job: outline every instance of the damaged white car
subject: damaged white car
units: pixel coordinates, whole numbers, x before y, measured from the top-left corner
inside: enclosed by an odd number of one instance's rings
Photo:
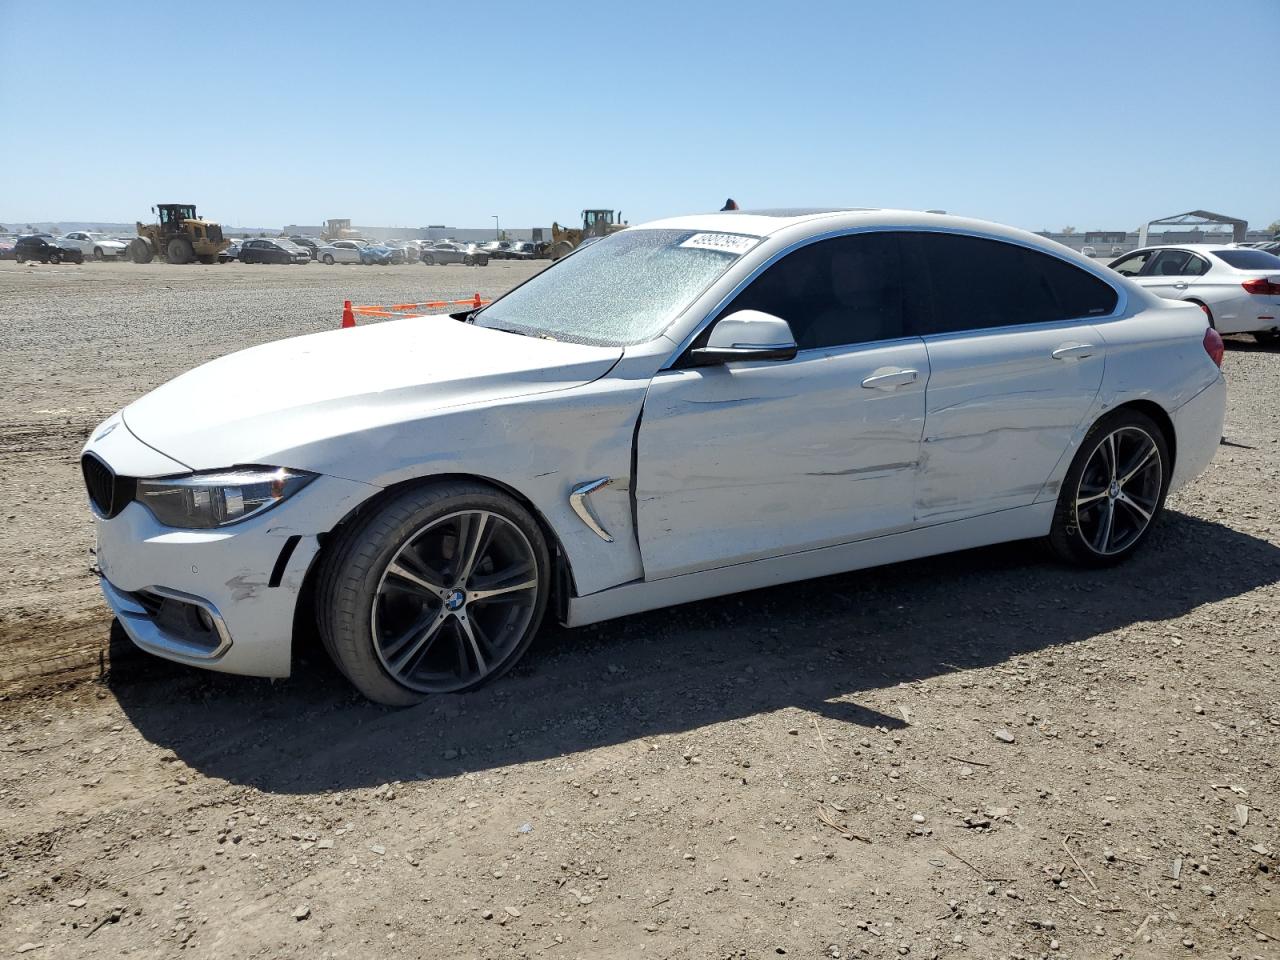
[[[136,645],[161,656],[217,670],[272,677],[289,674],[294,628],[313,619],[338,667],[370,699],[409,705],[432,693],[468,690],[508,670],[530,645],[547,610],[573,626],[682,602],[1001,541],[1045,537],[1065,560],[1100,566],[1125,558],[1146,539],[1168,493],[1201,473],[1217,450],[1224,413],[1221,341],[1198,308],[1165,300],[1055,243],[991,223],[897,210],[740,211],[670,219],[630,228],[574,253],[483,309],[462,315],[414,318],[279,341],[225,357],[187,373],[132,404],[92,432],[81,461],[97,528],[97,561],[106,598]]]

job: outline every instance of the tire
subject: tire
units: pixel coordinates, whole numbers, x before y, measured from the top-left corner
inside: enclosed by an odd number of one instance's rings
[[[475,481],[437,481],[407,491],[381,504],[340,534],[326,554],[317,583],[316,618],[324,644],[340,670],[368,699],[390,706],[411,706],[432,694],[471,691],[508,671],[529,647],[545,613],[551,581],[549,551],[540,527],[528,511],[508,495]],[[473,574],[457,579],[464,564],[458,546],[478,531],[480,548]],[[501,590],[502,599],[474,595],[476,589]],[[393,565],[416,580],[391,572]]]
[[[129,245],[128,252],[130,259],[136,264],[145,264],[150,262],[153,258],[154,254],[150,245],[147,241],[139,237],[132,240]]]
[[[1256,331],[1252,334],[1256,342],[1262,345],[1271,346],[1280,343],[1280,333],[1275,329],[1263,331]]]
[[[436,262],[434,256],[430,254],[424,254],[422,257],[422,264],[429,266],[435,265]]]
[[[25,263],[27,258],[26,258],[25,254],[19,253],[15,255],[16,262],[20,264]]]
[[[95,247],[92,253],[93,260],[99,262],[104,261],[105,256],[101,248]]]
[[[204,255],[199,255],[198,259],[201,264],[209,265],[216,263],[217,259],[216,255],[210,255],[206,254]]]
[[[166,251],[168,263],[181,265],[190,263],[194,257],[194,253],[191,242],[186,237],[174,237],[168,242]]]
[[[48,254],[46,262],[52,264],[61,264],[63,260],[63,256],[61,252],[57,251],[53,251]]]
[[[1172,466],[1168,445],[1162,429],[1149,417],[1135,409],[1123,408],[1101,418],[1087,433],[1062,483],[1048,543],[1061,560],[1088,567],[1106,567],[1126,559],[1142,544],[1159,518],[1167,493]]]
[[[334,257],[330,254],[325,254],[323,257],[323,263],[328,266],[334,265]]]

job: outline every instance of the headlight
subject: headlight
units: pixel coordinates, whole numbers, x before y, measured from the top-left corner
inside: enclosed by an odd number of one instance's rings
[[[203,529],[227,526],[267,510],[286,499],[315,479],[314,473],[272,467],[248,467],[169,478],[137,480],[137,499],[150,510],[160,523],[176,528]]]

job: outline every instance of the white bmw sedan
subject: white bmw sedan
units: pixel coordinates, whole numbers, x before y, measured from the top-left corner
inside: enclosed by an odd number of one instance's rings
[[[1127,557],[1145,541],[1168,493],[1200,474],[1218,447],[1224,411],[1221,341],[1198,308],[1168,301],[1049,240],[986,222],[896,210],[737,212],[667,219],[631,228],[579,250],[481,310],[320,333],[256,347],[203,365],[138,400],[94,430],[81,459],[97,530],[97,561],[106,598],[135,644],[163,657],[217,670],[274,677],[289,674],[294,626],[314,620],[335,663],[368,698],[407,705],[429,694],[467,690],[508,670],[530,645],[547,610],[573,626],[687,601],[1003,541],[1044,538],[1069,562],[1105,566]]]
[[[1280,339],[1280,257],[1262,250],[1209,244],[1143,247],[1113,261],[1110,268],[1162,297],[1190,302],[1201,308],[1219,333],[1251,333],[1262,344]]]

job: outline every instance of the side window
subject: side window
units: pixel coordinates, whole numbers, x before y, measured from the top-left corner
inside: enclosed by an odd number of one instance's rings
[[[932,309],[921,315],[924,321],[907,329],[910,334],[927,335],[1101,316],[1113,311],[1118,300],[1114,289],[1098,278],[1056,257],[1008,242],[946,233],[918,233],[911,236],[918,260],[929,276]]]
[[[801,350],[856,344],[897,338],[904,335],[903,273],[898,235],[886,232],[870,232],[817,241],[791,253],[768,268],[734,299],[723,313],[744,309],[759,310],[786,319]]]
[[[1189,258],[1184,268],[1184,275],[1191,276],[1201,276],[1208,272],[1209,264],[1207,260],[1193,254]]]
[[[1171,276],[1180,276],[1184,274],[1184,269],[1191,256],[1187,251],[1177,250],[1160,250],[1156,254],[1147,273],[1148,276],[1164,277]]]
[[[1112,269],[1126,277],[1137,277],[1141,272],[1155,251],[1148,250],[1137,252],[1125,258],[1110,265]]]

